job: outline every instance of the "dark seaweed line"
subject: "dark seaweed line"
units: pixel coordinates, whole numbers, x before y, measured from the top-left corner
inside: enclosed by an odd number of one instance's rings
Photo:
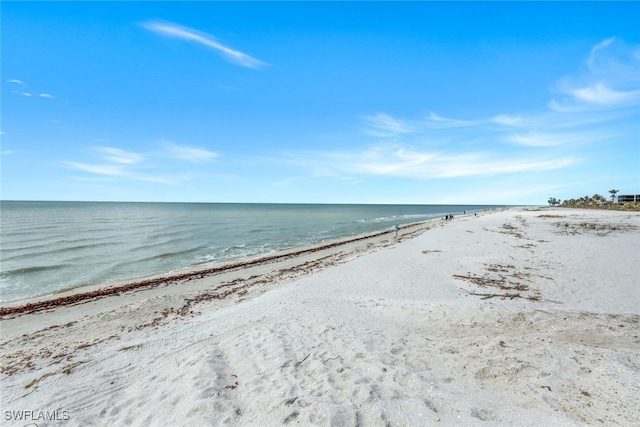
[[[123,285],[109,287],[87,292],[35,302],[13,307],[0,307],[0,321],[3,317],[24,314],[28,314],[74,304],[87,302],[104,297],[116,295],[134,290],[139,290],[145,288],[154,288],[164,284],[168,285],[182,281],[202,278],[222,272],[270,262],[333,248],[351,243],[381,236],[392,232],[392,229],[379,232],[311,248],[299,250],[291,253],[277,254],[243,262],[228,264],[213,268],[135,282]],[[417,226],[422,223],[404,224],[405,228]]]

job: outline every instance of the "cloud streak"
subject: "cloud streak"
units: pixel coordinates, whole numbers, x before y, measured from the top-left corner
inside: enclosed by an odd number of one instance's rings
[[[533,112],[506,112],[488,117],[469,120],[443,117],[431,111],[426,117],[414,118],[393,117],[384,112],[362,117],[365,135],[377,138],[359,150],[305,153],[289,153],[285,160],[308,170],[312,175],[372,177],[381,176],[423,180],[458,178],[490,177],[538,174],[541,179],[550,171],[571,168],[583,162],[597,162],[599,159],[586,159],[575,153],[592,152],[585,148],[628,140],[630,135],[637,137],[637,129],[629,125],[629,115],[638,115],[637,108],[640,97],[640,77],[632,77],[627,68],[635,63],[640,67],[640,49],[629,49],[621,46],[613,53],[617,41],[611,37],[595,45],[586,58],[587,70],[582,72],[579,82],[574,76],[558,80],[565,98]]]
[[[486,123],[486,120],[463,120],[448,118],[443,117],[438,115],[431,111],[424,124],[427,128],[458,128],[471,127]]]
[[[206,33],[176,24],[168,22],[161,22],[154,21],[141,24],[142,27],[150,31],[163,36],[194,42],[214,50],[228,61],[237,65],[248,68],[256,69],[269,65],[244,53],[224,45],[216,40],[216,38]]]
[[[90,164],[78,162],[63,162],[67,167],[84,172],[88,172],[92,174],[120,177],[124,177],[130,175],[130,173],[126,171],[122,165],[104,164]]]
[[[93,152],[97,154],[97,158],[90,162],[66,161],[61,163],[67,168],[77,171],[105,178],[119,179],[127,181],[139,181],[169,184],[177,184],[190,180],[190,174],[186,172],[165,173],[166,170],[180,170],[181,168],[179,160],[192,163],[205,161],[217,157],[217,154],[205,149],[164,142],[162,151],[144,154],[129,151],[118,148],[102,146],[94,147]],[[162,169],[163,173],[154,173],[158,169]],[[168,158],[170,163],[166,164]]]
[[[129,152],[121,149],[109,147],[99,147],[95,150],[104,154],[106,159],[112,162],[119,164],[134,164],[144,160],[144,156],[137,153]]]
[[[522,123],[522,118],[519,116],[513,116],[502,114],[495,116],[490,120],[498,124],[510,126],[514,126],[519,124]]]
[[[205,162],[218,157],[217,153],[201,148],[177,145],[167,141],[164,145],[165,145],[169,155],[174,158],[191,162]]]
[[[578,144],[582,141],[582,137],[579,135],[560,133],[547,133],[529,132],[527,133],[515,133],[507,135],[504,139],[508,142],[514,144],[532,147],[551,147],[574,143]]]
[[[577,100],[593,104],[615,105],[628,104],[639,101],[640,99],[640,91],[625,91],[627,92],[613,90],[600,81],[591,86],[570,90],[571,95]]]
[[[321,153],[310,153],[304,158],[297,156],[293,159],[298,165],[328,176],[362,175],[396,177],[423,180],[468,177],[482,177],[515,174],[526,172],[540,172],[564,168],[575,164],[577,159],[570,156],[564,156],[560,158],[548,158],[542,155],[535,158],[522,154],[507,156],[484,152],[457,153],[386,147],[384,148],[376,147],[360,151]]]
[[[7,79],[6,81],[12,85],[14,89],[10,92],[21,95],[25,97],[31,97],[35,95],[29,91],[29,85],[25,82],[21,80],[17,79]],[[39,93],[37,96],[41,98],[54,99],[54,95],[47,93]]]
[[[553,111],[564,112],[571,112],[588,109],[619,108],[637,107],[640,102],[640,76],[637,71],[640,67],[640,50],[637,46],[633,47],[627,46],[623,41],[613,38],[608,38],[593,46],[588,57],[585,62],[585,68],[579,72],[561,79],[558,83],[557,88],[565,97],[551,100],[549,106]]]
[[[413,130],[407,123],[402,120],[396,119],[385,113],[379,113],[372,116],[365,116],[363,119],[367,126],[366,133],[372,136],[379,137],[391,137],[413,132]]]

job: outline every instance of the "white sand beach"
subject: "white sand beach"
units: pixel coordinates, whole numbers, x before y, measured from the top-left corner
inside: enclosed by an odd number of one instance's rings
[[[550,208],[513,208],[404,227],[396,240],[392,232],[314,251],[307,251],[208,274],[192,275],[154,286],[27,313],[6,313],[1,322],[1,361],[2,425],[133,426],[273,426],[286,425],[345,426],[516,425],[521,426],[640,425],[640,213]]]

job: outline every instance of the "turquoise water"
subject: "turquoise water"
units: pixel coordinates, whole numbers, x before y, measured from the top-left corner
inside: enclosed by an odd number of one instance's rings
[[[141,203],[85,202],[36,202],[2,201],[0,205],[0,301],[8,302],[50,294],[87,285],[105,285],[134,280],[241,257],[271,253],[282,249],[307,245],[366,232],[388,229],[393,225],[439,218],[447,214],[472,213],[497,206],[457,205],[356,205]]]

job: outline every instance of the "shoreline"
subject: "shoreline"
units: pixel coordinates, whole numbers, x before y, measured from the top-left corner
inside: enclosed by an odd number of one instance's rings
[[[279,425],[293,423],[308,425],[480,425],[630,425],[640,417],[640,294],[632,267],[640,250],[640,214],[625,212],[600,212],[561,208],[525,208],[521,207],[407,227],[396,243],[392,233],[304,253],[157,287],[8,318],[1,321],[0,361],[4,411],[24,408],[67,411],[69,418],[59,425]]]
[[[196,280],[226,272],[263,265],[338,248],[359,242],[379,239],[394,234],[394,229],[385,229],[331,240],[314,245],[294,247],[280,250],[272,254],[235,259],[230,260],[206,267],[190,267],[175,273],[156,275],[147,278],[110,285],[88,285],[62,291],[52,294],[15,301],[0,303],[0,322],[10,316],[30,314],[59,307],[78,304],[112,296],[117,296],[123,293],[149,290],[161,286],[169,286],[192,280]],[[428,220],[403,224],[398,235],[398,241],[417,232],[421,233],[444,220],[440,218]],[[418,228],[410,233],[406,230]]]
[[[118,286],[234,262],[239,260],[267,256],[289,249],[316,245],[362,234],[373,233],[392,227],[395,220],[403,223],[427,221],[444,216],[444,211],[459,207],[448,205],[335,205],[321,205],[309,207],[298,205],[253,204],[245,209],[240,205],[223,203],[218,207],[203,207],[185,204],[178,207],[160,202],[156,208],[142,208],[131,202],[105,209],[74,202],[35,202],[38,206],[29,208],[16,201],[13,205],[3,206],[3,267],[0,306],[14,306],[40,299],[49,299],[86,290]],[[55,224],[42,232],[21,234],[35,218],[51,214]],[[484,206],[459,206],[461,214],[465,208],[488,208]],[[35,239],[35,246],[30,248],[31,239]],[[92,218],[100,219],[93,224]]]

